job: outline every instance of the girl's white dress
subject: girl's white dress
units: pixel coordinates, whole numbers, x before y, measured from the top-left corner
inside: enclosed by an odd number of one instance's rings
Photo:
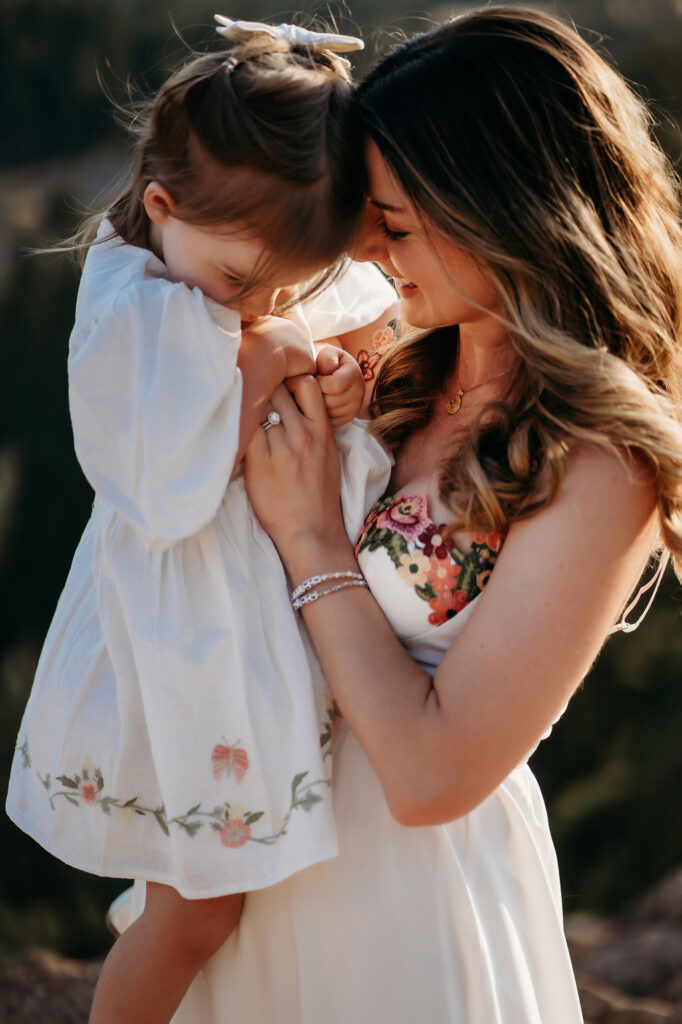
[[[352,733],[337,719],[333,743],[333,806],[339,840],[339,855],[267,888],[248,894],[238,928],[196,978],[172,1024],[385,1024],[580,1024],[582,1016],[564,936],[558,870],[541,793],[527,764],[520,764],[480,806],[462,818],[439,827],[405,828],[392,819],[375,773]],[[361,538],[359,561],[374,594],[402,642],[420,664],[432,672],[468,618],[501,543],[500,535],[478,540],[469,556],[451,549],[429,516],[424,495],[403,495],[400,506],[389,497],[376,505]],[[144,902],[143,886],[136,883],[132,910],[135,917]]]
[[[69,393],[77,456],[95,492],[95,502],[47,637],[18,738],[7,802],[8,815],[47,850],[73,866],[104,876],[147,879],[172,885],[185,897],[203,898],[267,886],[337,852],[330,792],[330,704],[317,662],[290,602],[288,583],[274,547],[252,514],[241,477],[233,472],[239,433],[241,378],[237,363],[241,324],[237,313],[207,299],[200,291],[169,281],[165,267],[152,253],[114,240],[90,248],[81,283],[69,355]],[[349,264],[342,278],[300,309],[315,341],[372,323],[395,299],[394,293],[374,266]],[[367,503],[381,494],[383,452],[357,423],[338,432],[343,452],[344,510],[350,532],[359,529]]]

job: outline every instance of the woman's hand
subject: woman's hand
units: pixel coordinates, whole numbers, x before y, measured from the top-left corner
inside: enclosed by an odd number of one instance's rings
[[[347,545],[340,507],[340,477],[339,460],[332,429],[319,385],[313,377],[305,375],[288,382],[291,392],[284,386],[278,387],[272,395],[271,406],[281,416],[281,422],[265,431],[257,429],[247,449],[244,466],[246,487],[257,516],[277,547],[285,565],[299,543],[309,543],[313,536],[328,538],[342,534]]]

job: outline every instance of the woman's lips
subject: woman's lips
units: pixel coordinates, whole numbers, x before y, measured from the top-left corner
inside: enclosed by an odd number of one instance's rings
[[[414,283],[406,281],[402,279],[394,278],[394,284],[401,297],[406,297],[412,294],[417,288],[417,287]]]

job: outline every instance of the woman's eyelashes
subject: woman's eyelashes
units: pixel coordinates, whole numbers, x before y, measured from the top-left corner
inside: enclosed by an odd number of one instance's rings
[[[383,218],[379,221],[379,227],[386,238],[395,241],[405,238],[408,233],[407,231],[395,231],[390,229]]]

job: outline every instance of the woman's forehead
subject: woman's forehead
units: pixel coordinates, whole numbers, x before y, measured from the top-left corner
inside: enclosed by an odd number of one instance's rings
[[[393,171],[381,153],[375,142],[371,139],[367,141],[365,153],[369,180],[370,197],[373,204],[380,209],[395,213],[409,213],[412,205],[402,189]]]

